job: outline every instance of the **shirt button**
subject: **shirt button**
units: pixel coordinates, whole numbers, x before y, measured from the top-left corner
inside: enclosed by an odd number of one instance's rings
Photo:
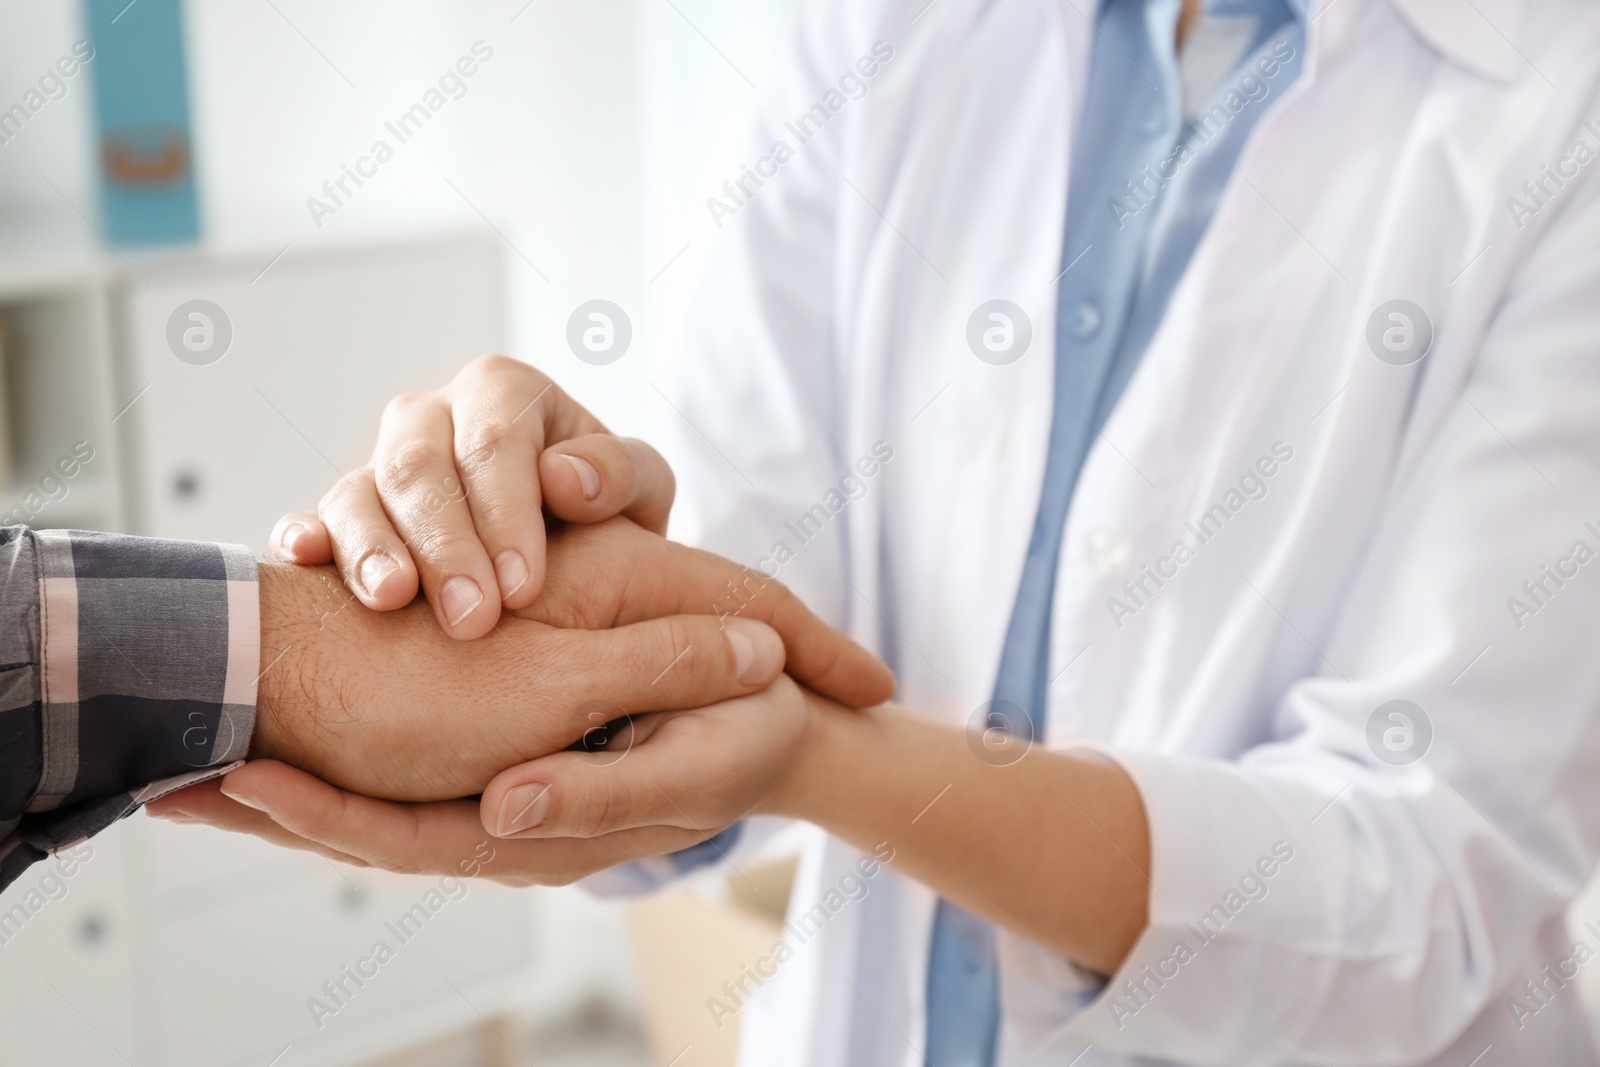
[[[1102,528],[1092,531],[1087,537],[1086,550],[1090,564],[1100,578],[1111,578],[1125,570],[1131,559],[1131,543],[1127,535],[1119,530]]]
[[[1101,312],[1093,299],[1084,299],[1073,309],[1069,327],[1073,336],[1081,340],[1088,339],[1097,333],[1102,321]]]

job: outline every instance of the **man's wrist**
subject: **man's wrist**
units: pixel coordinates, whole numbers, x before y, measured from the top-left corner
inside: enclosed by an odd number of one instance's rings
[[[258,565],[260,606],[260,675],[257,686],[256,726],[249,753],[251,759],[272,758],[293,761],[295,722],[304,719],[305,707],[312,695],[303,673],[307,657],[331,618],[350,606],[340,587],[324,573],[327,569],[275,561],[261,561]]]
[[[277,716],[281,703],[278,684],[283,672],[278,670],[285,655],[284,636],[285,595],[289,586],[283,569],[294,565],[262,560],[258,565],[260,612],[260,676],[258,680],[256,724],[249,751],[249,758],[275,758],[280,750]]]

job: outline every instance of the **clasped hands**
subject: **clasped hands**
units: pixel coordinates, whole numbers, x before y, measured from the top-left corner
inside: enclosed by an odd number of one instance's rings
[[[895,683],[882,663],[824,623],[770,576],[662,538],[675,486],[666,462],[644,443],[615,436],[536,369],[493,355],[473,362],[440,391],[399,396],[386,409],[372,463],[340,480],[313,512],[286,515],[272,534],[279,561],[260,565],[262,670],[251,762],[225,776],[164,797],[148,809],[164,819],[207,823],[352,863],[414,873],[459,873],[492,838],[494,859],[481,873],[507,884],[563,884],[613,865],[693,846],[752,811],[784,812],[798,784],[807,731],[816,716],[887,701]]]

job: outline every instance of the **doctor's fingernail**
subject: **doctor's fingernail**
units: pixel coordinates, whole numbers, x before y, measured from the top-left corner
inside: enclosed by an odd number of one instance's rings
[[[784,647],[777,633],[764,623],[738,618],[729,618],[724,625],[724,633],[734,656],[735,675],[744,685],[759,685],[771,680],[782,669],[785,653]]]
[[[359,579],[362,587],[369,598],[375,598],[386,579],[399,570],[399,562],[384,550],[376,550],[368,555],[359,565]]]
[[[476,581],[464,575],[459,575],[446,580],[441,589],[441,604],[450,627],[457,626],[476,610],[483,602],[484,596],[480,587]]]
[[[529,577],[529,568],[521,553],[509,549],[502,552],[495,558],[494,565],[497,582],[503,599],[512,596],[526,583]]]
[[[495,835],[503,837],[539,826],[548,816],[552,804],[551,787],[541,782],[512,788],[506,795],[500,809]]]
[[[306,527],[303,523],[293,522],[284,527],[278,539],[275,553],[281,558],[292,561],[299,557],[294,550],[294,546],[299,537],[306,532]]]
[[[599,495],[601,487],[599,474],[594,466],[579,456],[563,453],[559,456],[568,462],[573,468],[579,478],[582,491],[585,501],[592,501]]]

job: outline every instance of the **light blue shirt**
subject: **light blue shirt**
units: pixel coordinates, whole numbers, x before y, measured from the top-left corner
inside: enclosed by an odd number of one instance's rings
[[[1084,108],[1074,147],[1058,295],[1055,394],[1045,478],[994,691],[995,723],[1042,739],[1050,681],[1049,638],[1056,569],[1073,488],[1091,447],[1137,367],[1215,209],[1253,125],[1297,76],[1304,49],[1304,0],[1209,0],[1181,65],[1174,45],[1181,0],[1103,0],[1099,9]],[[933,1067],[988,1067],[994,1060],[1000,1017],[993,928],[943,900],[937,910],[929,958],[926,1060]],[[1204,81],[1207,67],[1223,78],[1197,95],[1185,88]]]

